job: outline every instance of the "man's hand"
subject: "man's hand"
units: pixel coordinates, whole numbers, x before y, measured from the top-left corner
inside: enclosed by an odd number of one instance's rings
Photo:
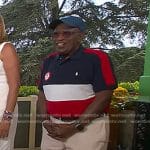
[[[47,131],[49,136],[58,140],[64,141],[65,140],[77,132],[79,131],[75,128],[75,127],[73,123],[69,124],[59,124],[53,123],[49,120],[47,120],[43,122],[43,125]]]
[[[3,120],[3,118],[0,123],[0,138],[4,138],[8,137],[9,131],[10,126],[11,122],[7,120]]]

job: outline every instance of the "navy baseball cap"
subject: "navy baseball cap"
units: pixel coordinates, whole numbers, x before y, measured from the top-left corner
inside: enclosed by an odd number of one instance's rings
[[[86,28],[86,24],[84,20],[83,22],[83,19],[79,17],[75,16],[64,16],[66,17],[61,17],[61,18],[54,20],[51,22],[49,28],[50,26],[50,29],[54,30],[58,25],[62,23],[68,25],[68,26],[78,28],[81,32],[85,32]]]

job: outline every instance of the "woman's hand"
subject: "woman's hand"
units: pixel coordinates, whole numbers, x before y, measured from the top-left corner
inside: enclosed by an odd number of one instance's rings
[[[4,138],[8,137],[10,127],[11,121],[10,120],[6,120],[2,119],[0,123],[0,138]]]

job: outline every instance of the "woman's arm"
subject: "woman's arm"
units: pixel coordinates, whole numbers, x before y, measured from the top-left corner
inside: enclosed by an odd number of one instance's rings
[[[20,83],[20,75],[19,60],[16,51],[14,47],[11,43],[6,43],[8,44],[5,44],[1,52],[1,59],[3,62],[4,68],[6,73],[7,81],[9,89],[8,91],[7,102],[4,114],[3,113],[3,117],[0,123],[0,138],[4,138],[8,136],[9,132],[9,130],[11,122],[12,113],[14,110],[16,103],[19,89]]]
[[[4,67],[6,74],[8,84],[9,88],[9,90],[7,98],[7,104],[5,110],[7,110],[9,112],[13,112],[16,104],[18,94],[20,83],[20,71],[19,60],[18,56],[14,47],[11,43],[6,43],[8,44],[5,44],[1,53],[2,57],[2,62],[3,60]]]

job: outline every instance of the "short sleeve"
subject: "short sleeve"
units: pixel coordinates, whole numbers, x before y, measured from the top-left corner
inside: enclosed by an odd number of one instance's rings
[[[93,89],[96,93],[97,92],[104,90],[112,90],[116,88],[117,87],[117,83],[113,68],[111,61],[107,53],[101,51],[97,51],[95,52],[96,56],[94,63],[93,76],[93,81],[92,86],[93,84]]]

